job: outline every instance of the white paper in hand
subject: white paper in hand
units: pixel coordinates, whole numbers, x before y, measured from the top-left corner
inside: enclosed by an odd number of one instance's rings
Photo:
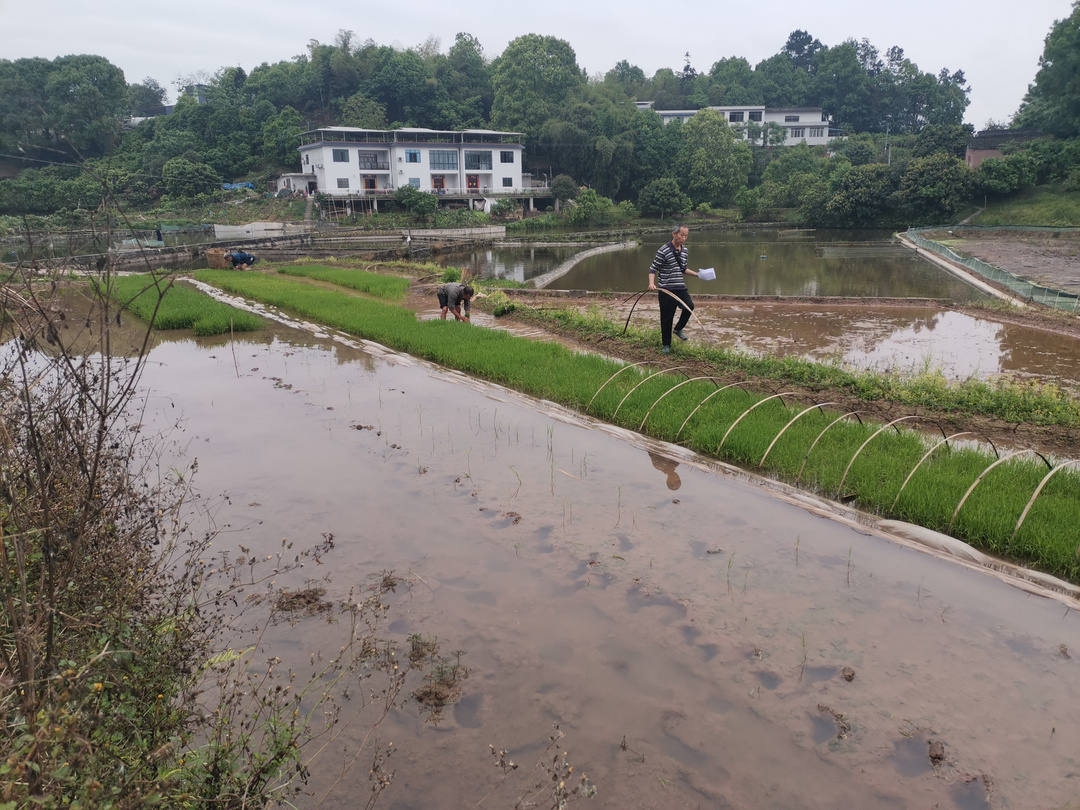
[[[708,281],[715,280],[716,276],[714,268],[703,268],[698,270],[698,276],[701,280]]]

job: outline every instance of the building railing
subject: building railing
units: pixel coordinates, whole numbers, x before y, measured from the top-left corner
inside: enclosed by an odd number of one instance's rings
[[[1080,295],[1050,288],[1032,282],[973,257],[962,256],[946,246],[920,235],[927,231],[941,231],[942,226],[910,229],[904,234],[913,244],[930,251],[964,267],[979,276],[1008,289],[1023,299],[1054,308],[1076,312],[1080,306]],[[1030,227],[1016,228],[1002,227],[952,226],[950,231],[1006,231],[1010,230],[1077,231],[1071,228]]]
[[[529,196],[552,196],[550,187],[519,188],[495,187],[482,187],[478,189],[416,189],[422,193],[433,194],[440,197],[512,196],[516,197]],[[389,197],[394,195],[398,188],[378,188],[376,189],[334,189],[323,192],[332,197]]]

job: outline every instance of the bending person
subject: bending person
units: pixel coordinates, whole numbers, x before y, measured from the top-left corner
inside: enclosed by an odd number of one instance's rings
[[[471,323],[470,316],[471,300],[475,292],[473,287],[454,282],[448,282],[439,286],[437,293],[438,300],[441,310],[441,318],[445,321],[448,311],[452,312],[457,320]],[[462,302],[464,306],[464,317],[461,312]]]

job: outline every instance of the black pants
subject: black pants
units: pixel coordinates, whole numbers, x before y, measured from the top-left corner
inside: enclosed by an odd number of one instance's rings
[[[667,291],[658,290],[662,339],[663,346],[670,346],[673,331],[672,325],[676,309],[680,310],[680,317],[673,330],[680,331],[688,324],[694,304],[686,288]],[[682,303],[667,293],[669,292],[678,297]]]

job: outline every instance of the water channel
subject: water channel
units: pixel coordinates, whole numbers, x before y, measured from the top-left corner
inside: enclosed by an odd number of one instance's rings
[[[317,578],[335,604],[392,570],[405,582],[391,595],[389,635],[403,644],[411,633],[437,637],[444,650],[461,650],[469,672],[460,698],[437,723],[412,699],[390,712],[373,738],[394,745],[394,781],[378,807],[510,807],[545,773],[538,769],[555,722],[566,735],[558,747],[599,788],[593,807],[979,808],[1061,807],[1075,795],[1075,752],[1080,744],[1080,678],[1070,650],[1080,650],[1080,615],[1071,605],[886,534],[835,508],[755,485],[747,476],[534,401],[366,344],[322,334],[321,330],[276,326],[264,333],[229,339],[162,339],[151,351],[143,382],[149,392],[143,430],[170,430],[184,445],[173,465],[199,458],[197,486],[215,505],[216,550],[274,554],[284,537],[302,547],[332,532],[337,545],[319,567],[287,575],[279,584],[295,588]],[[313,766],[307,805],[341,808],[358,806],[369,793],[367,754],[343,775],[374,719],[363,712]],[[313,653],[337,650],[345,625],[322,616],[272,626],[258,653],[304,670]],[[506,750],[520,768],[504,777],[493,765],[489,745]]]

